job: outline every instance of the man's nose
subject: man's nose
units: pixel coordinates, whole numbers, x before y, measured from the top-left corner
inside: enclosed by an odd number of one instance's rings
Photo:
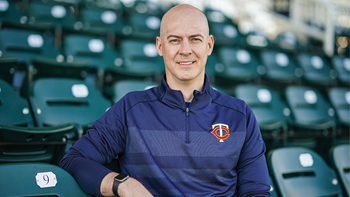
[[[190,44],[188,40],[184,40],[181,44],[179,53],[182,55],[187,55],[185,56],[190,55],[192,54],[192,50]]]

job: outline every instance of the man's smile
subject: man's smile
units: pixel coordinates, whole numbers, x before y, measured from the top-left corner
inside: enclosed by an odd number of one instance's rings
[[[179,61],[181,62],[176,62],[181,65],[185,65],[188,66],[186,65],[191,65],[195,63],[197,61]]]

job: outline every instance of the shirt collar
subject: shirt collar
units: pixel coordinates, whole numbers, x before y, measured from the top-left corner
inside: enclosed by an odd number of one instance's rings
[[[157,88],[159,96],[161,101],[170,106],[180,108],[184,110],[186,109],[186,104],[183,96],[181,91],[177,90],[174,90],[170,89],[166,81],[166,77],[164,73],[162,77],[162,82]],[[212,101],[213,95],[213,90],[210,85],[208,76],[206,74],[205,77],[204,84],[202,92],[200,91],[194,90],[193,94],[194,96],[193,100],[191,102],[190,107],[191,109],[198,108],[202,108],[209,105]]]

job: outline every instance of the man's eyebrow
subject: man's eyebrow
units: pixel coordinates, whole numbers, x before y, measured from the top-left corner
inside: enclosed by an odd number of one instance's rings
[[[195,34],[190,36],[191,37],[200,37],[204,38],[205,37],[201,34]],[[170,35],[166,38],[168,39],[172,37],[179,38],[181,38],[181,36],[174,35]]]
[[[201,34],[195,34],[190,36],[191,37],[200,37],[204,38],[205,37]]]
[[[172,37],[178,38],[182,38],[180,36],[174,35],[170,35],[166,38],[168,39]]]

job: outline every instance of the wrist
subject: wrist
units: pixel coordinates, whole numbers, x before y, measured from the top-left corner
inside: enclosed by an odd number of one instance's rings
[[[114,195],[116,196],[120,196],[120,190],[122,184],[123,186],[123,184],[129,177],[130,176],[122,173],[119,173],[118,175],[114,177],[113,190]]]

